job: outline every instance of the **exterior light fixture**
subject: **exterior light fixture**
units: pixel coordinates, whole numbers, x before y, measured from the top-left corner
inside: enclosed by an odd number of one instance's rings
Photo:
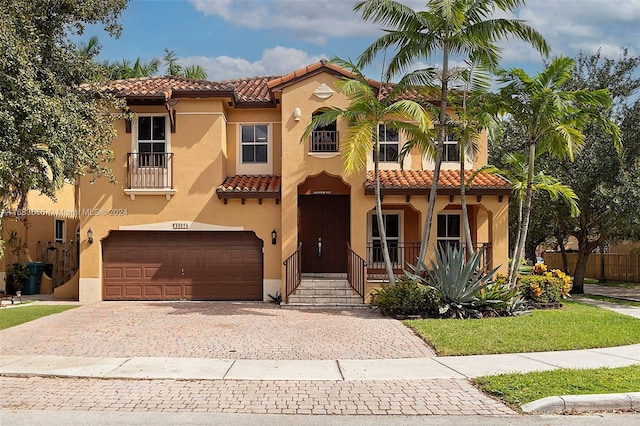
[[[300,108],[296,107],[293,112],[293,116],[295,121],[300,121],[301,117],[301,112]]]
[[[277,232],[274,227],[274,229],[271,233],[272,243],[274,246],[277,242]]]
[[[90,227],[87,231],[87,240],[89,244],[92,244],[94,240],[93,239],[93,232]]]

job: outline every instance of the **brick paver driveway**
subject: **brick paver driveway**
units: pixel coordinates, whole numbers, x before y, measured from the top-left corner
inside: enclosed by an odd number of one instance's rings
[[[288,310],[260,303],[202,302],[104,302],[84,306],[15,327],[0,331],[0,354],[39,354],[69,356],[133,357],[185,357],[239,359],[360,359],[405,358],[433,356],[433,352],[416,336],[399,322],[368,310],[341,311],[337,310]]]

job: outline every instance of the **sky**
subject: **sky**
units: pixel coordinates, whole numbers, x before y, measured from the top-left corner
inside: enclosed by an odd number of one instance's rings
[[[80,40],[87,41],[91,35],[97,35],[102,45],[99,60],[117,61],[124,58],[148,60],[154,57],[162,58],[164,48],[175,51],[183,65],[199,64],[206,70],[209,80],[216,81],[244,77],[282,75],[324,58],[338,57],[355,60],[361,52],[382,34],[380,25],[362,21],[360,14],[352,11],[354,0],[132,0],[120,19],[123,29],[120,39],[112,38],[98,27],[89,27]],[[524,20],[546,38],[552,49],[551,56],[564,55],[575,57],[579,52],[591,54],[600,50],[605,57],[617,58],[625,47],[634,55],[640,54],[640,0],[528,0],[525,6],[509,17]],[[544,59],[531,47],[515,39],[498,43],[502,48],[501,66],[523,68],[532,75],[544,68]],[[383,58],[379,58],[364,71],[369,78],[379,79]],[[442,61],[439,56],[421,59],[414,67],[437,66]],[[427,0],[402,0],[415,9],[423,7]]]

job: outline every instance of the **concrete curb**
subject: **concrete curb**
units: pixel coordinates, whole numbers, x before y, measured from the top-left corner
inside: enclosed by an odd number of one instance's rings
[[[529,414],[546,414],[576,412],[602,411],[625,410],[640,410],[640,392],[633,392],[631,393],[603,394],[585,395],[570,395],[546,397],[523,405],[521,407],[522,411]]]

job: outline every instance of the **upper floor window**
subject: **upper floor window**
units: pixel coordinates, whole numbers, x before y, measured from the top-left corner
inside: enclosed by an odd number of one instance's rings
[[[241,162],[245,164],[251,163],[252,164],[260,163],[264,164],[268,163],[268,125],[241,125]]]
[[[138,160],[139,166],[147,166],[164,167],[166,163],[167,142],[166,137],[166,116],[139,116],[137,126],[137,151],[139,156]]]
[[[398,162],[399,144],[399,133],[397,129],[390,128],[385,124],[380,124],[378,127],[380,150],[379,162]]]
[[[323,127],[319,127],[311,133],[311,141],[310,152],[337,152],[339,148],[339,140],[336,120]],[[321,114],[324,111],[318,111],[313,114],[314,117]]]
[[[458,141],[450,134],[448,132],[445,136],[443,157],[443,161],[448,162],[460,162],[460,156],[458,146]]]

